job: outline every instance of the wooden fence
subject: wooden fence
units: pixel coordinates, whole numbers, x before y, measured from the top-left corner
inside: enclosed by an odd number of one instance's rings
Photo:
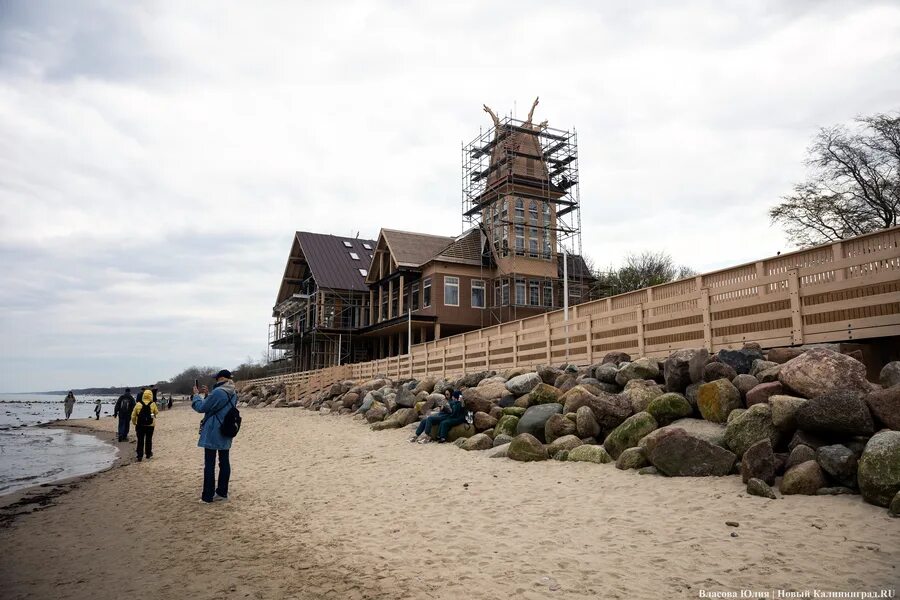
[[[299,384],[308,391],[343,378],[368,379],[380,374],[391,377],[452,376],[472,371],[561,363],[592,364],[611,351],[624,351],[636,356],[662,357],[679,348],[705,347],[712,352],[755,341],[765,348],[900,335],[900,226],[843,241],[823,245],[571,307],[568,322],[560,310],[413,346],[407,355],[266,379]]]

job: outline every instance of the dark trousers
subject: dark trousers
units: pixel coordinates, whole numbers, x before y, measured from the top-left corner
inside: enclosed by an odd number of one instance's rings
[[[136,425],[137,445],[137,456],[140,460],[146,454],[146,458],[151,458],[153,454],[152,449],[152,439],[154,430],[154,426]]]
[[[125,415],[120,414],[118,424],[118,441],[125,441],[128,435],[130,427],[130,415],[125,414]]]
[[[214,494],[217,494],[222,497],[227,497],[228,493],[228,487],[231,471],[229,454],[229,450],[223,450],[205,449],[204,464],[204,475],[202,497],[203,500],[208,502],[213,500]],[[216,456],[218,452],[219,468],[218,484],[216,484],[215,471]]]
[[[416,431],[417,436],[423,433],[431,433],[431,429],[437,425],[438,427],[438,440],[445,440],[451,428],[455,426],[466,422],[465,417],[452,417],[448,414],[439,414],[430,416],[421,421]]]

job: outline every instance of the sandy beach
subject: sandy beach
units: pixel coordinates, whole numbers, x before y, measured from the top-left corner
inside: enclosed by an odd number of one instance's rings
[[[359,421],[296,409],[245,410],[244,427],[233,449],[232,497],[227,503],[199,504],[203,453],[196,446],[198,416],[184,406],[160,414],[153,460],[137,463],[125,458],[115,468],[80,480],[29,492],[49,494],[44,508],[8,519],[0,532],[0,573],[4,598],[274,598],[699,598],[704,591],[847,590],[895,589],[900,578],[900,521],[856,496],[761,498],[747,496],[739,477],[692,479],[643,475],[591,463],[517,463],[443,445],[409,445],[406,430],[375,432]],[[113,434],[115,419],[71,423],[97,431],[106,440]]]

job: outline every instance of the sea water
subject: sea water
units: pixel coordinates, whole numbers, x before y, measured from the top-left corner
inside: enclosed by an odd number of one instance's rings
[[[34,426],[64,418],[63,396],[43,394],[0,394],[0,496],[30,486],[95,472],[108,467],[115,460],[118,450],[112,445],[104,442],[93,436],[76,433],[70,430]],[[112,414],[115,398],[99,396],[78,397],[71,418],[93,418],[96,398],[101,398],[101,417]]]

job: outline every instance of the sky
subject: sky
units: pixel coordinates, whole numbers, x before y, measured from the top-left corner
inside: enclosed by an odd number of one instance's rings
[[[517,2],[153,2],[0,0],[0,393],[142,383],[168,379],[190,365],[232,366],[265,353],[268,323],[295,229],[374,238],[382,226],[451,236],[461,232],[461,146],[491,124],[481,105],[524,119],[534,97],[541,96],[534,120],[578,132],[583,252],[598,265],[617,265],[629,251],[664,251],[701,273],[790,250],[782,232],[768,221],[767,210],[806,176],[805,151],[819,127],[851,122],[855,116],[900,109],[900,2],[757,1]]]

